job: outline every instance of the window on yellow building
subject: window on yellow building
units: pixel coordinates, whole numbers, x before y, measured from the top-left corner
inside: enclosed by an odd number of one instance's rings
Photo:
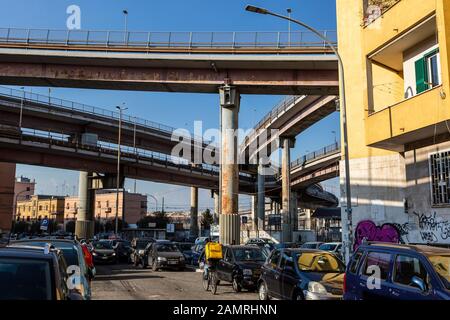
[[[432,200],[432,204],[436,206],[442,205],[446,205],[450,204],[450,151],[448,151],[435,153],[430,155],[430,165]]]
[[[424,55],[424,56],[415,62],[416,86],[416,90],[417,94],[421,93],[425,91],[433,88],[441,84],[440,65],[439,51],[440,50],[436,49]]]
[[[39,211],[42,211],[42,206],[41,204],[38,208]]]
[[[97,208],[101,208],[101,201],[98,201],[97,204]]]

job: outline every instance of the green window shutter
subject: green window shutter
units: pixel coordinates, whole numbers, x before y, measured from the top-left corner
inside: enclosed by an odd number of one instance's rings
[[[423,57],[415,62],[416,85],[416,93],[418,94],[427,90],[428,90],[427,78],[426,61]]]

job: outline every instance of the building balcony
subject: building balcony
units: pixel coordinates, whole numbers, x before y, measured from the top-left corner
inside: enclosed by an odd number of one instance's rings
[[[436,1],[408,0],[393,1],[389,0],[389,6],[376,9],[378,4],[370,7],[366,2],[363,26],[363,32],[364,46],[366,54],[370,54],[384,45],[394,40],[399,37],[419,23],[425,20],[436,13]]]
[[[390,106],[384,109],[369,115],[366,119],[366,142],[368,146],[399,152],[403,152],[418,146],[423,143],[423,145],[431,144],[442,135],[448,135],[450,132],[450,123],[446,126],[446,121],[450,119],[450,112],[448,107],[447,98],[442,93],[442,86],[438,86],[411,98]]]

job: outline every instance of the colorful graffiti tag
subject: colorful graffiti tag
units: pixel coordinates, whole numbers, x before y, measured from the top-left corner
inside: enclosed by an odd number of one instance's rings
[[[381,226],[377,226],[373,221],[369,220],[363,220],[358,223],[355,232],[354,251],[362,244],[365,238],[368,241],[374,241],[394,243],[400,243],[401,235],[395,224],[386,223]]]

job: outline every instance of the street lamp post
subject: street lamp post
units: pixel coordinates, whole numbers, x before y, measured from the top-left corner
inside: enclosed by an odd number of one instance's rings
[[[117,237],[118,233],[118,221],[119,199],[120,177],[120,171],[121,149],[121,138],[122,116],[122,112],[126,110],[127,110],[127,108],[116,106],[116,107],[119,111],[119,119],[118,138],[117,159],[117,166],[116,197],[116,203],[115,224],[115,234]]]
[[[289,48],[291,45],[291,19],[290,21],[291,17],[292,10],[291,8],[287,8],[286,11],[287,11],[289,20],[288,21],[288,38]]]
[[[22,132],[22,124],[23,112],[23,108],[25,97],[25,93],[24,89],[26,88],[22,87],[20,88],[23,92],[23,96],[21,100],[20,110],[19,121],[19,130],[21,134]]]
[[[344,151],[345,172],[346,200],[347,203],[346,214],[342,216],[342,236],[345,262],[348,263],[351,251],[351,243],[350,238],[352,215],[351,192],[348,145],[347,120],[346,109],[345,80],[343,63],[337,49],[325,36],[315,29],[308,25],[298,20],[272,12],[266,9],[248,5],[245,10],[256,13],[270,15],[293,22],[307,29],[316,35],[321,39],[329,46],[336,56],[338,60],[340,76],[339,78],[343,127]]]
[[[128,26],[128,12],[127,10],[123,10],[123,12],[125,19],[125,30],[124,28],[125,32],[124,39],[125,44],[127,44],[127,40]]]

